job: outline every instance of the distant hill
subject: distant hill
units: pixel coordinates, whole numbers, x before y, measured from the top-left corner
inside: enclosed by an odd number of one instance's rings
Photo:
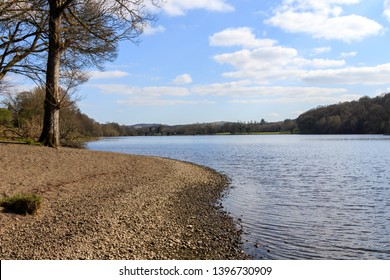
[[[346,102],[328,106],[320,107],[308,111],[300,115],[296,120],[297,125],[300,133],[311,134],[386,134],[390,133],[390,93],[373,98],[365,97],[360,98],[358,101]]]

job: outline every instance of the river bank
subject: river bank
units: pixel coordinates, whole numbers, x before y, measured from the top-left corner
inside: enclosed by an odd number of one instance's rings
[[[0,212],[0,259],[246,259],[239,246],[240,236],[232,218],[218,210],[214,205],[228,184],[228,180],[223,176],[207,168],[188,163],[160,158],[71,149],[53,149],[26,145],[0,144],[0,195],[12,195],[16,193],[34,193],[43,197],[43,206],[36,216],[23,216]]]

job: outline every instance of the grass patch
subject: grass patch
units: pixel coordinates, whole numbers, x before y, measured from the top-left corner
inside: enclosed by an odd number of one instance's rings
[[[1,137],[0,135],[0,142],[12,144],[25,144],[37,146],[42,146],[42,144],[32,139],[24,138],[19,138],[5,137]]]
[[[3,207],[6,212],[8,212],[25,215],[28,214],[32,215],[36,214],[39,209],[40,209],[42,202],[42,197],[39,196],[34,194],[18,194],[0,199],[0,206]]]

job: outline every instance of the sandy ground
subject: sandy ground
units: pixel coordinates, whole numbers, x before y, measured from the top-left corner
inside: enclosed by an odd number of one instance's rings
[[[228,182],[225,177],[207,168],[191,164],[167,159],[63,148],[59,149],[13,144],[0,144],[0,196],[11,195],[18,193],[32,193],[39,194],[44,198],[41,210],[34,216],[25,216],[0,212],[0,259],[243,259],[247,258],[242,252],[239,245],[240,233],[231,218],[217,209],[215,205]]]

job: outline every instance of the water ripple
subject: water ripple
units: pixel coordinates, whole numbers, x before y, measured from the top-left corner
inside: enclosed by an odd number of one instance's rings
[[[389,151],[390,137],[370,135],[340,136],[316,136],[279,135],[275,136],[224,136],[186,137],[141,137],[110,139],[90,143],[88,148],[169,157],[194,162],[212,167],[228,175],[232,180],[233,187],[223,201],[224,208],[240,221],[244,231],[243,238],[245,250],[258,259],[390,259],[390,155]]]

